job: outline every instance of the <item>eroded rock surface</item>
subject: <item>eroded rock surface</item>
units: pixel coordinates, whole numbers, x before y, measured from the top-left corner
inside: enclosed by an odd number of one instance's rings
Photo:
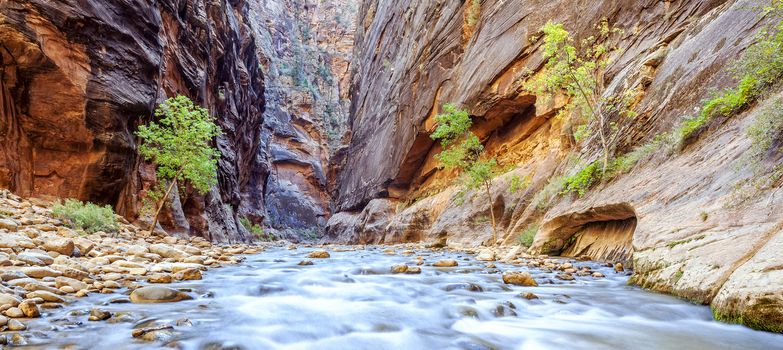
[[[531,251],[621,261],[634,268],[634,282],[648,288],[670,293],[712,305],[717,317],[769,330],[779,330],[783,304],[779,291],[783,289],[782,258],[773,254],[781,237],[783,217],[780,183],[741,206],[732,205],[736,185],[754,175],[740,160],[750,144],[745,132],[763,108],[763,101],[736,117],[715,121],[701,137],[690,139],[681,150],[654,152],[628,173],[592,189],[584,197],[560,196],[546,183],[579,170],[569,154],[576,154],[588,162],[596,152],[595,141],[577,147],[562,119],[553,118],[564,100],[545,101],[521,88],[529,75],[541,73],[542,62],[537,30],[548,20],[560,22],[579,39],[595,34],[595,24],[604,18],[625,31],[619,43],[620,52],[606,71],[608,91],[632,87],[638,94],[633,106],[638,115],[633,121],[617,120],[621,136],[615,146],[619,154],[670,130],[693,112],[711,92],[735,83],[727,69],[770,18],[760,17],[753,1],[594,1],[588,5],[565,1],[483,1],[475,14],[467,2],[444,2],[432,0],[415,3],[366,1],[360,10],[353,89],[351,154],[339,176],[338,212],[329,223],[329,235],[337,240],[369,240],[362,217],[374,201],[381,199],[400,203],[386,218],[373,220],[386,223],[386,230],[373,239],[389,242],[423,241],[435,245],[467,246],[492,245],[492,229],[486,218],[491,209],[499,218],[502,245],[516,245],[525,232],[534,236]],[[516,169],[495,179],[492,199],[480,192],[459,193],[453,185],[454,173],[439,170],[433,156],[441,150],[430,138],[440,105],[449,102],[462,106],[474,117],[474,131],[501,166]],[[514,175],[528,180],[522,189],[511,190]],[[563,272],[561,278],[572,278],[572,272]]]

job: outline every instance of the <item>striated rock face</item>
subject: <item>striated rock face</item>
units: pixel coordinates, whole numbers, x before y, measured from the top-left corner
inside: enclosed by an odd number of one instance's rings
[[[258,46],[264,54],[261,64],[266,74],[266,107],[258,157],[268,160],[270,165],[269,174],[265,181],[257,180],[263,189],[267,214],[265,224],[277,230],[280,236],[297,240],[321,235],[332,211],[330,189],[335,182],[330,167],[333,157],[344,145],[344,137],[348,130],[347,125],[349,101],[348,89],[350,56],[353,50],[353,34],[355,30],[355,18],[358,7],[355,0],[313,0],[251,1],[251,17],[255,27],[259,29],[256,39]]]
[[[154,168],[134,155],[138,140],[132,135],[139,124],[150,121],[154,107],[168,97],[183,93],[214,114],[225,134],[216,140],[222,156],[219,162],[218,186],[202,197],[186,187],[174,192],[170,208],[161,214],[161,226],[171,232],[190,233],[225,242],[251,239],[239,218],[285,230],[322,232],[331,211],[329,189],[335,183],[328,167],[332,155],[342,147],[348,108],[348,71],[357,6],[351,1],[225,1],[46,1],[30,1],[4,1],[0,6],[1,73],[0,158],[0,185],[24,196],[70,197],[114,205],[121,215],[143,221],[141,201],[155,178]]]
[[[684,148],[650,153],[628,173],[593,188],[582,198],[558,195],[559,188],[546,185],[562,175],[570,175],[597,156],[595,139],[579,146],[562,120],[554,117],[564,100],[545,101],[521,88],[524,81],[543,67],[537,30],[549,19],[560,22],[579,39],[595,34],[595,25],[604,18],[625,31],[619,43],[620,50],[605,73],[609,93],[624,88],[637,90],[634,120],[616,120],[622,136],[613,147],[619,155],[670,130],[695,111],[712,90],[735,83],[726,69],[752,41],[755,33],[770,19],[760,17],[753,1],[516,1],[484,0],[476,14],[467,2],[426,0],[393,2],[365,0],[359,14],[351,110],[352,133],[347,162],[339,174],[337,205],[340,210],[329,223],[329,237],[339,241],[389,242],[416,241],[457,246],[493,245],[491,225],[486,218],[491,208],[499,218],[502,244],[515,245],[523,234],[535,235],[530,252],[588,256],[632,263],[637,284],[712,305],[717,317],[769,330],[781,329],[783,310],[783,257],[774,254],[783,239],[783,205],[779,183],[740,206],[732,205],[736,185],[754,176],[752,171],[743,167],[742,155],[751,146],[745,132],[763,110],[764,100],[736,117],[714,121],[704,133],[688,141]],[[492,199],[479,192],[460,193],[453,185],[455,174],[438,170],[433,155],[441,150],[430,138],[440,106],[448,101],[460,105],[474,117],[474,132],[480,137],[490,155],[512,170],[494,180]],[[373,214],[372,203],[380,200],[398,203],[385,219]],[[512,189],[513,177],[527,179],[525,187]],[[770,167],[782,159],[778,153],[767,157]],[[384,223],[386,230],[368,229]]]
[[[167,97],[179,94],[187,95],[216,115],[225,134],[216,141],[223,155],[219,162],[219,185],[205,196],[198,196],[185,189],[186,198],[174,198],[173,210],[164,215],[163,226],[174,231],[188,231],[217,240],[241,240],[247,238],[246,232],[237,226],[235,211],[252,211],[258,208],[242,208],[241,195],[267,167],[256,159],[264,106],[263,80],[252,30],[246,18],[248,7],[245,1],[160,1],[155,3],[132,1],[7,1],[0,5],[0,36],[4,49],[2,55],[2,134],[3,150],[0,160],[0,184],[24,196],[48,196],[71,197],[116,205],[119,213],[134,218],[140,210],[140,198],[154,177],[154,171],[135,156],[136,141],[132,134],[138,125],[150,119],[152,110]]]

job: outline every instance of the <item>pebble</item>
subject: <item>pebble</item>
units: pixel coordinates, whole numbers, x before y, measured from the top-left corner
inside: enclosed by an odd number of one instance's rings
[[[90,321],[101,321],[109,319],[112,315],[111,313],[100,309],[95,308],[90,311],[90,313],[88,319]]]
[[[27,329],[27,327],[21,322],[15,319],[12,319],[8,321],[7,326],[8,330],[13,331],[22,331]]]

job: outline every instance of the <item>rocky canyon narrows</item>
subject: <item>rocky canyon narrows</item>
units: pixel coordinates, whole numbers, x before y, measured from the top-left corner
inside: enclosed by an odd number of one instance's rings
[[[779,84],[732,115],[716,117],[678,144],[658,138],[697,116],[704,101],[737,83],[731,67],[778,18],[760,9],[768,0],[529,0],[156,0],[7,0],[0,3],[0,187],[24,198],[69,198],[109,205],[130,223],[143,225],[152,221],[141,205],[156,178],[155,167],[139,155],[138,126],[154,120],[154,109],[169,96],[186,95],[211,113],[224,133],[213,142],[220,153],[216,184],[204,195],[187,186],[176,189],[160,218],[161,229],[176,237],[228,244],[253,243],[256,237],[242,221],[259,225],[280,241],[315,244],[374,245],[419,244],[430,249],[493,250],[515,257],[547,255],[617,262],[634,269],[629,283],[710,307],[715,318],[768,331],[783,332],[783,184],[779,177],[737,204],[738,191],[751,185],[759,172],[748,165],[746,155],[755,145],[749,133],[782,96]],[[564,193],[560,182],[597,158],[601,146],[597,137],[578,141],[571,131],[577,127],[559,115],[570,102],[564,94],[547,99],[526,85],[548,70],[540,29],[549,21],[560,23],[579,41],[602,35],[596,25],[604,20],[621,30],[614,55],[601,74],[608,95],[629,90],[633,118],[611,120],[618,136],[611,148],[618,157],[650,144],[662,150],[648,151],[613,179],[592,183],[586,193]],[[442,168],[435,156],[445,148],[432,138],[444,103],[463,107],[474,121],[471,130],[503,171],[491,181],[491,197],[456,184],[457,172]],[[759,167],[779,171],[783,158],[778,132]],[[499,236],[493,241],[495,215]],[[519,244],[527,232],[531,242]]]

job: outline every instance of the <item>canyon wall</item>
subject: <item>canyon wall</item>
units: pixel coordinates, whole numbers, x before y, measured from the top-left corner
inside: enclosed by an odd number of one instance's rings
[[[742,159],[751,145],[746,129],[765,112],[766,100],[731,118],[718,118],[681,144],[657,143],[626,173],[594,186],[583,196],[561,194],[556,182],[599,157],[596,137],[580,143],[574,139],[567,120],[555,116],[565,102],[563,98],[546,99],[523,89],[523,84],[544,68],[539,29],[548,20],[559,22],[579,40],[598,34],[595,26],[603,19],[624,31],[605,74],[607,94],[633,90],[635,118],[614,118],[621,136],[611,149],[621,155],[670,131],[695,114],[712,91],[736,84],[728,68],[754,40],[756,33],[773,19],[760,15],[759,6],[767,2],[722,0],[648,1],[395,1],[367,0],[360,8],[352,89],[350,155],[338,177],[337,212],[328,222],[327,239],[338,242],[383,243],[422,241],[436,246],[475,247],[494,244],[515,245],[531,234],[530,253],[585,254],[593,258],[627,262],[635,267],[633,283],[711,305],[717,317],[769,330],[783,330],[783,258],[778,254],[783,237],[783,203],[779,181],[736,205],[737,192],[757,175]],[[473,131],[506,173],[493,179],[491,199],[482,192],[461,191],[454,172],[440,170],[433,157],[441,148],[430,139],[441,104],[450,102],[467,109],[474,120]],[[499,217],[500,241],[493,242],[489,208]],[[767,154],[762,166],[771,169],[781,161],[780,151]]]
[[[262,126],[260,156],[269,161],[269,175],[264,184],[265,207],[267,214],[264,223],[280,237],[298,240],[321,236],[332,210],[331,189],[335,182],[331,166],[332,158],[344,148],[348,125],[350,63],[353,52],[353,37],[358,6],[355,0],[277,0],[251,2],[251,17],[258,31],[257,42],[264,56],[261,63],[266,74],[266,109]]]
[[[215,115],[223,133],[215,142],[220,154],[217,186],[204,196],[185,188],[177,190],[160,223],[169,232],[199,235],[218,241],[237,241],[254,239],[239,222],[240,217],[284,232],[292,227],[312,236],[323,230],[330,211],[330,156],[342,147],[348,105],[347,74],[352,47],[353,19],[357,8],[348,1],[260,1],[226,0],[215,1],[169,0],[154,2],[130,0],[112,1],[33,1],[5,1],[0,4],[0,27],[3,107],[0,122],[0,186],[26,197],[68,197],[112,205],[129,220],[148,221],[149,215],[143,213],[142,199],[155,178],[154,167],[137,157],[138,142],[133,133],[139,125],[151,120],[154,108],[169,96],[186,95]],[[290,238],[300,238],[303,233],[298,231]]]

